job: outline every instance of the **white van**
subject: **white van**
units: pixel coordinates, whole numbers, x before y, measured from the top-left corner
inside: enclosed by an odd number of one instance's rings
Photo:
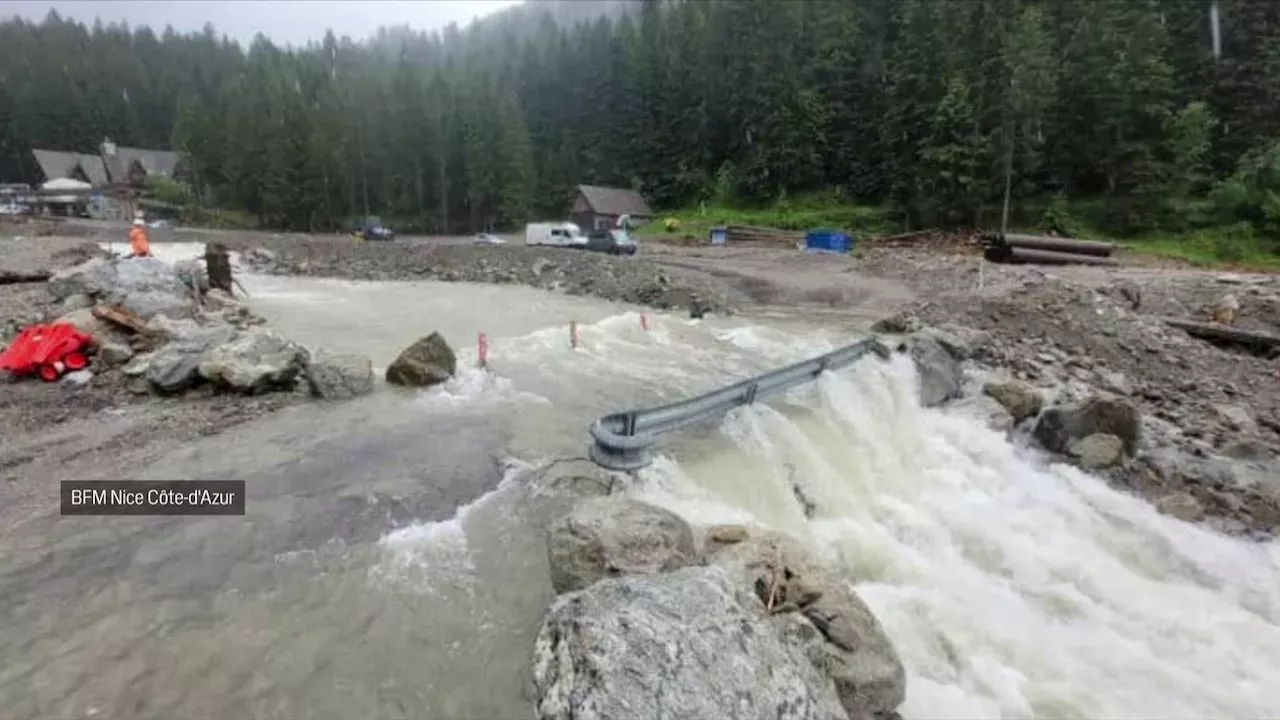
[[[555,223],[531,223],[526,226],[525,242],[526,246],[535,246],[539,245],[584,248],[587,243],[587,237],[577,224],[566,222],[559,222]]]

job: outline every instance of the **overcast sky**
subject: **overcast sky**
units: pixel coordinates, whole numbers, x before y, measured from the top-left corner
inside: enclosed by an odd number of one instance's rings
[[[0,18],[16,15],[39,21],[53,8],[64,17],[76,19],[90,25],[99,17],[104,23],[126,21],[132,26],[148,25],[159,34],[167,24],[180,32],[198,31],[207,22],[213,23],[219,31],[247,45],[259,31],[278,43],[301,44],[322,38],[327,29],[333,29],[336,35],[362,39],[374,34],[378,27],[408,25],[415,29],[428,31],[442,28],[453,22],[463,26],[475,18],[519,3],[519,0],[102,0],[2,0],[0,4]]]

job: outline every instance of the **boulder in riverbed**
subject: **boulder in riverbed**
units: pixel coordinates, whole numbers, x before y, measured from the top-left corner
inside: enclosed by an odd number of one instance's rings
[[[533,673],[536,715],[539,720],[617,720],[623,718],[683,718],[687,720],[720,720],[727,717],[779,720],[843,720],[847,717],[829,680],[796,648],[785,643],[753,606],[758,602],[720,567],[693,567],[655,576],[606,580],[584,590],[560,597],[550,608],[535,644]]]
[[[1094,397],[1080,403],[1051,407],[1041,414],[1033,431],[1034,438],[1049,451],[1067,453],[1074,442],[1098,433],[1114,435],[1122,441],[1126,453],[1135,455],[1141,435],[1141,417],[1136,407],[1128,401],[1110,398]]]
[[[47,288],[59,301],[77,295],[100,299],[134,313],[145,319],[160,315],[178,316],[188,314],[193,306],[193,297],[190,290],[179,281],[171,266],[157,258],[106,259],[94,258],[75,266],[55,273],[48,282]]]
[[[793,538],[770,532],[719,549],[707,559],[708,564],[726,569],[738,587],[754,590],[756,611],[768,616],[783,640],[805,654],[813,665],[831,679],[849,718],[890,718],[905,699],[906,670],[882,625],[845,579],[819,561]]]
[[[1012,416],[1016,424],[1039,413],[1043,407],[1043,398],[1038,392],[1026,384],[1015,381],[1007,382],[987,382],[983,387],[983,393],[993,399],[1006,409]]]
[[[963,377],[963,371],[959,360],[936,338],[926,332],[920,332],[913,335],[904,342],[902,348],[910,355],[917,369],[919,381],[921,404],[926,407],[935,407],[960,396]]]
[[[1096,470],[1112,466],[1120,462],[1124,453],[1124,445],[1120,438],[1112,434],[1100,433],[1094,433],[1072,444],[1069,449],[1070,454],[1076,458],[1081,468],[1088,470]]]
[[[563,517],[553,523],[548,532],[547,547],[553,588],[559,593],[582,589],[601,579],[623,575],[645,575],[673,570],[696,562],[697,552],[692,530],[684,520],[670,511],[633,499],[617,496],[606,496],[581,500]]]
[[[307,353],[304,348],[269,330],[255,329],[245,332],[234,340],[210,349],[198,363],[201,377],[222,388],[238,392],[251,394],[267,390],[291,387],[303,371]]]
[[[420,339],[405,349],[387,369],[385,378],[388,383],[412,387],[427,387],[441,383],[456,373],[456,356],[441,334],[434,331],[432,334]]]
[[[372,392],[374,384],[372,362],[368,357],[350,353],[336,353],[323,350],[317,350],[311,353],[306,363],[305,372],[309,387],[313,396],[330,400],[342,400],[351,399]]]

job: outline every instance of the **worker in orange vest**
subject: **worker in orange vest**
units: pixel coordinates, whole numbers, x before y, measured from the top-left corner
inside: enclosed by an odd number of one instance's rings
[[[149,239],[145,223],[142,219],[135,219],[129,234],[131,253],[131,257],[148,257],[151,255],[149,245]]]

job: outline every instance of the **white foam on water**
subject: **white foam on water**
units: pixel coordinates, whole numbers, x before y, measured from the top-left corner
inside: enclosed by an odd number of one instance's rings
[[[1111,489],[1103,481],[1013,446],[1001,435],[962,415],[922,409],[915,400],[917,378],[908,360],[868,360],[792,395],[790,402],[807,408],[755,406],[734,411],[723,422],[726,449],[680,464],[662,458],[642,474],[635,492],[698,523],[748,522],[794,533],[843,568],[884,624],[908,667],[908,699],[901,711],[907,718],[1246,718],[1272,716],[1280,701],[1280,544],[1237,541],[1159,514],[1146,502]],[[791,354],[766,332],[737,329],[727,339],[780,359]],[[816,508],[808,520],[795,488]]]
[[[525,463],[511,462],[497,487],[458,507],[452,517],[441,521],[417,522],[384,534],[377,543],[383,557],[369,572],[369,582],[384,586],[405,586],[423,594],[437,595],[449,589],[460,590],[470,595],[474,593],[476,570],[466,536],[468,517],[512,488],[529,468]]]

